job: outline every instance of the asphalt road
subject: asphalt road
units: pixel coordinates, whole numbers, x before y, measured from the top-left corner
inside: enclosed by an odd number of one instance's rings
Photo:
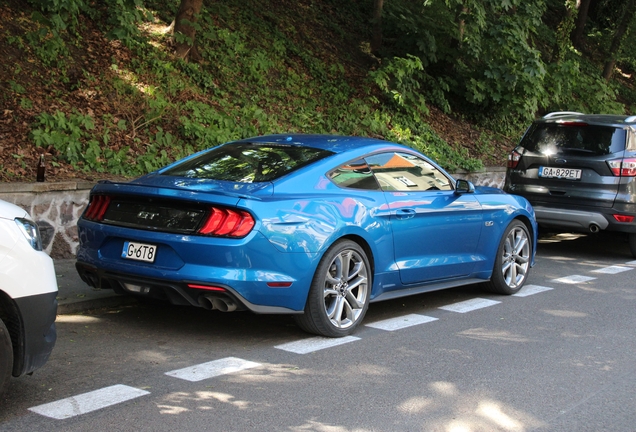
[[[595,241],[585,237],[563,236],[541,239],[537,261],[522,296],[500,296],[484,293],[471,286],[370,305],[363,328],[336,346],[321,346],[332,339],[313,338],[299,330],[289,317],[238,313],[228,314],[153,304],[130,305],[83,315],[61,315],[58,320],[58,344],[48,364],[32,376],[13,381],[5,397],[0,400],[0,431],[175,430],[245,431],[453,431],[636,431],[636,340],[633,333],[636,326],[636,264],[623,241],[605,238]]]

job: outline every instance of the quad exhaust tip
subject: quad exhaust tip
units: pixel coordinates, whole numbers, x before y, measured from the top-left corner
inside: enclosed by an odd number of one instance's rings
[[[237,310],[237,304],[229,298],[215,295],[203,295],[198,298],[199,304],[204,308],[208,310],[218,310],[222,312],[232,312]]]

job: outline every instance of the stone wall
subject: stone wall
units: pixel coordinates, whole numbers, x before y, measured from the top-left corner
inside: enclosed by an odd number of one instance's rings
[[[76,222],[88,203],[88,197],[90,190],[94,183],[86,182],[57,182],[55,183],[0,183],[0,199],[13,203],[28,211],[38,224],[42,234],[45,251],[52,257],[56,259],[65,259],[74,258],[78,245]],[[477,172],[462,172],[454,174],[454,177],[472,181],[475,185],[484,186],[503,187],[505,175],[505,168],[496,167]]]
[[[470,181],[477,186],[486,186],[502,188],[504,184],[506,169],[505,167],[489,167],[482,171],[474,172],[461,172],[453,174],[454,179],[465,179]]]
[[[0,183],[0,199],[15,204],[29,212],[38,224],[42,235],[44,249],[52,257],[58,259],[74,258],[78,244],[78,239],[76,223],[79,217],[88,203],[88,196],[93,183],[85,182],[57,182],[55,183]]]

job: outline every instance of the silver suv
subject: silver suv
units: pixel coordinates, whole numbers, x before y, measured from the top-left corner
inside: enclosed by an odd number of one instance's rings
[[[632,255],[636,258],[636,116],[584,114],[572,112],[555,112],[533,122],[508,158],[508,165],[504,188],[506,192],[526,197],[534,207],[540,227],[561,231],[598,233],[603,230],[626,233]]]

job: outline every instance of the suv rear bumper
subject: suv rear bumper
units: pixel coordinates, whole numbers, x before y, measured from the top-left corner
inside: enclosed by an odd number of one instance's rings
[[[620,223],[613,218],[614,209],[607,209],[608,213],[597,211],[592,211],[558,208],[538,206],[533,206],[535,212],[537,221],[540,226],[565,230],[570,230],[578,232],[597,232],[602,230],[633,233],[636,233],[636,223]]]

